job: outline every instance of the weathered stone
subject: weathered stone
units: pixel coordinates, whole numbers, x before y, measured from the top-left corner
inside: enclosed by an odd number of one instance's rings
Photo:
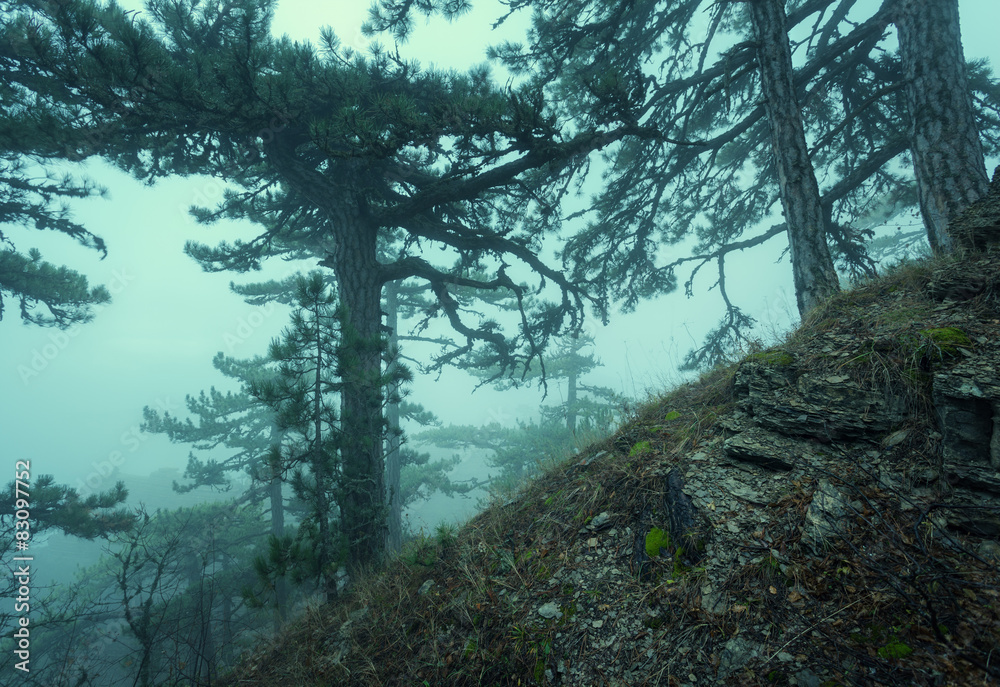
[[[802,538],[808,544],[818,550],[824,547],[829,538],[840,535],[843,531],[843,521],[849,511],[847,500],[843,493],[827,480],[821,479],[818,484],[809,507],[806,512]]]
[[[757,428],[751,428],[726,440],[723,445],[723,449],[727,456],[736,460],[753,463],[772,470],[790,470],[795,466],[791,461],[804,450],[804,442]]]
[[[545,618],[550,619],[562,617],[562,614],[557,603],[552,602],[548,602],[537,609],[538,614]]]
[[[996,350],[959,364],[947,371],[935,375],[933,381],[933,400],[939,426],[943,436],[943,456],[946,463],[956,461],[977,464],[989,464],[995,471],[1000,469],[1000,355]]]
[[[790,679],[789,684],[794,685],[797,687],[819,687],[823,682],[822,678],[815,673],[808,669],[803,669],[794,674]]]
[[[780,359],[776,361],[750,361],[742,364],[736,374],[734,388],[745,412],[760,426],[787,435],[811,436],[827,442],[840,438],[856,438],[875,433],[889,431],[906,417],[903,401],[887,393],[864,388],[854,380],[843,375],[800,373],[793,362]]]
[[[724,680],[735,672],[739,670],[759,654],[758,649],[754,643],[741,637],[734,637],[726,642],[724,650],[721,652],[717,678]]]
[[[665,502],[667,513],[669,533],[673,542],[683,549],[683,559],[686,564],[692,565],[701,560],[702,556],[703,543],[701,534],[697,531],[695,511],[691,498],[684,491],[684,481],[679,469],[673,467],[668,474],[666,479]]]
[[[593,518],[588,525],[588,529],[595,531],[603,529],[610,526],[610,515],[606,512],[602,512]]]

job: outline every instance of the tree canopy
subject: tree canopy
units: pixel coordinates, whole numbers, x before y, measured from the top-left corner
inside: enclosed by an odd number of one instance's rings
[[[763,3],[695,0],[637,3],[626,0],[516,0],[507,4],[510,13],[530,9],[533,24],[526,43],[498,45],[492,53],[513,70],[545,85],[551,103],[578,127],[607,116],[659,130],[660,137],[628,138],[609,150],[602,188],[578,214],[585,226],[573,232],[563,256],[572,275],[631,308],[640,300],[676,289],[682,267],[693,268],[683,286],[690,296],[701,269],[710,265],[727,314],[703,347],[689,355],[689,364],[711,364],[743,337],[753,321],[730,296],[725,258],[788,232],[788,223],[773,221],[778,210],[780,170],[775,166],[768,113],[774,94],[763,92],[758,50],[761,40],[750,13]],[[956,2],[884,1],[869,14],[853,0],[804,0],[786,3],[788,40],[794,66],[793,95],[802,115],[809,159],[815,168],[825,231],[839,269],[853,276],[871,275],[876,266],[865,250],[877,215],[885,222],[917,205],[917,185],[907,167],[915,148],[926,151],[931,140],[919,131],[943,131],[940,141],[967,141],[977,128],[987,155],[1000,153],[1000,90],[984,63],[963,64]],[[381,1],[372,8],[368,30],[408,36],[414,12],[460,13],[468,3]],[[925,191],[951,207],[961,205],[945,198],[941,188],[980,189],[964,193],[965,205],[981,191],[985,165],[973,153],[961,164],[924,176]],[[894,29],[901,24],[923,38],[893,48]],[[914,72],[926,76],[915,89],[939,101],[933,108],[914,99]],[[969,100],[969,110],[950,110],[943,105]]]

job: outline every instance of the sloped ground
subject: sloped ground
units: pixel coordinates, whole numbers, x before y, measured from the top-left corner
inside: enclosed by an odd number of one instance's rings
[[[711,373],[646,405],[613,437],[545,473],[507,503],[496,503],[460,530],[417,542],[399,559],[360,582],[343,602],[308,611],[273,642],[247,657],[226,685],[810,685],[1000,685],[1000,430],[1000,338],[1000,276],[996,252],[911,266],[832,299],[782,345]]]

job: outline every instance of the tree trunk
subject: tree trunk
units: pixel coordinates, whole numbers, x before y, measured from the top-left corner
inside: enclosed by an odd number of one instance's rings
[[[577,397],[578,393],[577,386],[578,371],[575,366],[575,360],[574,365],[570,370],[568,376],[567,409],[566,422],[567,420],[567,427],[571,434],[575,436],[576,429],[577,409]],[[576,348],[573,352],[576,353]]]
[[[369,225],[357,214],[333,217],[333,225],[338,227],[332,253],[324,263],[333,266],[339,290],[340,302],[344,315],[340,366],[341,382],[342,471],[344,482],[343,530],[347,538],[349,565],[355,568],[374,562],[381,556],[386,543],[383,444],[384,431],[383,408],[381,327],[381,301],[382,271],[376,258],[377,228]]]
[[[794,87],[792,63],[783,0],[751,0],[750,8],[757,46],[758,64],[771,134],[780,195],[787,228],[798,308],[801,316],[839,290],[839,281],[828,249],[824,216],[818,185],[808,152],[801,112]]]
[[[910,143],[921,211],[931,247],[937,252],[953,252],[956,238],[949,233],[949,223],[963,210],[988,192],[989,182],[981,140],[975,121],[972,99],[966,74],[960,31],[958,0],[898,0],[893,19],[897,28],[900,54],[903,62],[905,89],[910,119]]]
[[[284,511],[281,472],[280,466],[274,465],[272,469],[268,492],[271,520],[271,535],[280,540],[284,535]],[[286,576],[282,575],[275,580],[275,629],[279,629],[286,618],[288,598],[288,584]],[[271,445],[281,444],[281,433],[275,424],[271,426]]]
[[[401,462],[400,450],[401,438],[399,434],[400,418],[398,402],[390,400],[386,407],[386,418],[388,429],[385,454],[386,468],[386,499],[388,511],[387,518],[387,548],[389,552],[399,552],[402,546],[402,506],[400,490]],[[386,327],[388,331],[388,343],[390,351],[398,350],[398,282],[388,282],[385,289],[385,297]],[[401,384],[395,380],[389,392],[390,399],[398,396]],[[387,374],[391,380],[397,361],[390,360],[387,367]]]

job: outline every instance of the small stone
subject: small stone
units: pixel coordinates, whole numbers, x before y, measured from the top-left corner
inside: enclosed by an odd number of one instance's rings
[[[417,591],[418,595],[424,595],[428,593],[435,583],[434,579],[428,579],[423,583]]]
[[[794,660],[794,657],[790,653],[781,651],[777,655],[778,659],[783,662],[790,662]]]
[[[593,530],[597,530],[608,525],[610,518],[609,514],[606,512],[601,512],[590,521],[589,528]]]
[[[979,545],[979,552],[982,557],[988,560],[992,558],[1000,563],[1000,545],[996,541],[988,540]]]
[[[548,602],[540,607],[537,612],[543,617],[549,619],[562,617],[562,613],[556,603],[552,602]]]
[[[592,621],[592,626],[595,628],[600,628],[603,626],[604,622],[603,620],[596,620]]]
[[[791,684],[796,685],[799,687],[820,687],[823,683],[822,679],[815,673],[808,669],[803,669],[792,676]]]

